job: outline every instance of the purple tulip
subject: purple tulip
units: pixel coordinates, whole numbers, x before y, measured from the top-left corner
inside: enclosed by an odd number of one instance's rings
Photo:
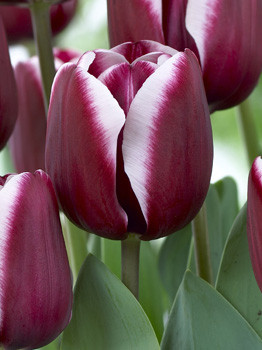
[[[259,287],[262,292],[262,253],[261,249],[262,245],[262,224],[260,215],[262,210],[262,157],[257,157],[253,164],[249,175],[248,186],[247,214],[247,233],[249,246],[249,250],[252,264],[255,276]]]
[[[199,65],[195,56],[189,49],[182,53],[150,40],[136,43],[126,43],[109,50],[97,50],[85,53],[77,64],[66,64],[61,67],[57,74],[53,85],[47,127],[46,152],[46,168],[54,184],[61,206],[68,217],[76,224],[101,236],[113,239],[125,239],[128,231],[139,234],[141,239],[148,240],[167,235],[183,227],[196,215],[204,200],[209,186],[213,155],[212,136],[209,113]]]
[[[53,188],[50,179],[47,174],[38,169],[34,174],[24,173],[17,175],[7,175],[0,178],[0,311],[0,343],[7,349],[28,348],[32,349],[43,346],[55,339],[67,325],[71,317],[72,295],[71,276],[59,218],[58,206]]]
[[[10,60],[8,46],[2,21],[0,16],[0,81],[0,150],[4,147],[13,130],[16,121],[17,115],[17,93],[15,80],[12,66]]]
[[[24,62],[19,62],[15,68],[15,76],[18,89],[18,97],[19,105],[17,122],[8,143],[15,168],[18,173],[26,171],[33,172],[37,169],[45,169],[45,146],[46,124],[46,118],[43,94],[41,76],[39,65],[37,57],[33,57]],[[54,52],[56,59],[56,66],[59,67],[63,63],[80,56],[79,52],[71,50],[63,50],[55,48]]]
[[[252,91],[256,85],[262,69],[262,48],[261,44],[262,30],[262,0],[177,0],[142,0],[130,1],[128,5],[123,0],[107,0],[108,6],[109,35],[111,45],[115,46],[127,40],[135,41],[145,39],[157,40],[178,50],[182,50],[187,47],[194,51],[200,60],[207,97],[211,112],[212,111],[228,108],[236,105],[243,101]]]

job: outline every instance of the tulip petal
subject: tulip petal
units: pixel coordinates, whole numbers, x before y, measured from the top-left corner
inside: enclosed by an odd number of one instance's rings
[[[26,171],[33,172],[37,169],[44,169],[45,165],[45,145],[46,123],[46,116],[42,89],[41,76],[37,57],[35,57],[25,62],[20,62],[15,68],[15,75],[18,88],[19,109],[17,121],[13,132],[8,143],[14,164],[17,172],[22,172]]]
[[[103,236],[118,239],[125,239],[127,220],[126,215],[118,202],[116,194],[116,157],[118,136],[125,121],[124,113],[105,85],[84,70],[73,64],[64,64],[58,72],[53,85],[48,120],[46,146],[46,168],[53,182],[61,205],[67,216],[74,222],[85,229]]]
[[[189,49],[184,53],[179,53],[168,60],[155,71],[145,82],[134,98],[128,113],[123,136],[123,154],[125,169],[140,205],[148,226],[146,233],[140,238],[146,240],[160,237],[182,228],[194,217],[202,205],[208,189],[211,173],[213,152],[211,127],[207,103],[199,66],[195,56]]]
[[[185,48],[189,48],[197,54],[198,53],[195,42],[191,35],[189,33],[186,27],[185,21],[186,13],[186,9],[188,0],[162,0],[163,6],[163,27],[165,39],[166,44],[174,48],[179,51],[183,51]]]
[[[159,42],[164,43],[164,39],[162,29],[162,7],[161,0],[134,0],[130,1],[116,0],[107,0],[109,34],[111,48],[112,47],[121,43],[129,41],[135,42],[143,39],[152,40]]]
[[[249,175],[248,186],[247,214],[247,234],[249,246],[249,250],[254,273],[256,280],[261,291],[262,291],[262,272],[261,268],[262,264],[262,224],[261,220],[262,200],[262,161],[261,157],[257,157],[253,164]]]
[[[157,42],[148,40],[142,40],[138,42],[130,42],[124,43],[114,47],[109,51],[113,52],[118,53],[122,55],[126,58],[129,63],[131,63],[145,55],[149,54],[152,55],[156,53],[164,53],[172,56],[177,53],[177,51],[169,46],[163,45]]]
[[[127,63],[118,64],[113,66],[109,68],[100,75],[98,79],[105,85],[106,85],[114,97],[118,102],[120,106],[124,111],[126,116],[129,109],[130,104],[137,92],[141,87],[144,82],[158,67],[157,65],[151,62],[141,61],[137,61],[135,64],[131,65]]]
[[[0,291],[0,343],[9,349],[28,348],[32,349],[40,347],[48,343],[58,336],[68,323],[71,317],[72,297],[71,275],[64,243],[55,194],[49,177],[43,171],[38,171],[34,174],[26,173],[7,177],[4,185],[0,191]]]
[[[8,46],[5,34],[5,30],[1,18],[0,19],[0,78],[1,76],[0,83],[0,150],[4,147],[13,130],[17,117],[18,104],[17,101],[17,92],[14,74],[9,55]]]
[[[82,55],[80,59],[79,58],[78,66],[80,66],[94,76],[97,77],[104,71],[110,67],[114,65],[127,62],[124,56],[118,53],[103,49],[97,49],[99,50],[89,51]]]
[[[253,0],[245,1],[234,0],[230,1],[226,0],[199,0],[201,1],[188,0],[188,5],[186,17],[186,25],[189,31],[195,40],[198,48],[203,74],[204,82],[211,111],[227,108],[238,104],[248,96],[257,82],[262,68],[262,51],[260,43],[262,35],[262,28],[261,24],[262,12],[262,4],[261,0]]]

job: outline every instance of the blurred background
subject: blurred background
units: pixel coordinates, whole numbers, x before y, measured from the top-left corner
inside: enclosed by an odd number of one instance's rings
[[[213,128],[214,144],[214,161],[212,179],[213,183],[225,176],[230,176],[234,178],[237,184],[239,192],[239,201],[241,205],[246,201],[247,181],[249,169],[248,163],[244,147],[239,130],[237,118],[237,108],[233,108],[228,110],[214,113],[211,118]],[[54,45],[59,47],[75,49],[83,51],[92,50],[98,48],[108,48],[106,0],[79,0],[79,3],[76,15],[68,27],[54,39]],[[262,94],[262,79],[250,97],[251,112],[255,120],[256,126],[260,139],[262,139],[262,102],[261,98]],[[21,44],[11,47],[11,57],[14,64],[18,61],[26,59],[28,56],[34,53],[34,44],[31,42],[22,42]],[[0,169],[1,175],[12,171],[12,166],[8,157],[8,150],[3,150],[0,155]]]

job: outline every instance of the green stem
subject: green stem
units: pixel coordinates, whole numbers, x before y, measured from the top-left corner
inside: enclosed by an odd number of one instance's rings
[[[34,35],[36,48],[39,59],[45,101],[45,107],[47,113],[51,91],[51,88],[55,74],[54,58],[53,54],[52,45],[52,39],[50,19],[49,11],[50,9],[50,3],[45,2],[37,0],[33,0],[30,5],[31,15],[33,26]]]
[[[236,107],[237,117],[240,131],[245,147],[249,164],[250,168],[256,157],[260,154],[260,150],[258,138],[253,116],[250,106],[249,100],[245,100],[245,101]]]
[[[138,300],[139,293],[139,266],[140,244],[140,239],[134,234],[129,234],[126,240],[121,241],[121,256],[122,266],[121,277],[122,281],[126,286],[133,294]]]
[[[208,230],[207,222],[206,207],[205,202],[201,209],[195,218],[192,222],[192,228],[194,240],[196,267],[198,276],[205,280],[212,285],[212,272],[210,254],[210,250]]]

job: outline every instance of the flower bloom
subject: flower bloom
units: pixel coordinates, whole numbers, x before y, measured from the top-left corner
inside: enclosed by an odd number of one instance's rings
[[[59,218],[58,206],[53,188],[50,179],[47,174],[40,170],[33,173],[24,173],[17,175],[7,175],[0,178],[0,311],[0,342],[6,349],[31,348],[36,348],[46,345],[59,335],[69,322],[71,316],[72,296],[71,276]]]
[[[260,214],[261,216],[262,204],[262,157],[257,157],[253,163],[249,176],[248,185],[247,215],[247,234],[249,246],[249,250],[252,264],[256,280],[261,291],[262,291],[262,253],[261,249],[262,245],[262,224]]]
[[[8,47],[4,29],[3,24],[0,17],[0,78],[1,76],[0,83],[0,150],[4,147],[13,130],[17,117],[17,92],[14,74],[12,66],[10,60]]]
[[[18,63],[15,67],[15,77],[18,90],[18,100],[19,104],[17,121],[13,132],[8,143],[15,168],[18,173],[26,171],[33,172],[37,169],[45,169],[45,146],[46,124],[46,118],[42,85],[39,63],[37,57],[32,57],[26,61]],[[56,67],[60,67],[64,63],[80,56],[79,51],[55,49],[54,51]]]
[[[111,46],[114,46],[128,40],[135,41],[145,39],[157,40],[178,50],[182,50],[187,47],[194,51],[200,60],[207,97],[211,111],[228,108],[236,105],[243,101],[252,91],[257,83],[262,67],[262,49],[261,45],[262,29],[262,0],[198,0],[158,0],[134,0],[127,3],[121,0],[107,0],[108,6],[109,34]]]
[[[208,189],[211,173],[213,152],[212,137],[209,113],[199,65],[195,56],[189,49],[181,53],[155,42],[149,41],[143,41],[136,43],[126,43],[109,50],[97,50],[85,53],[76,64],[69,63],[62,66],[58,72],[53,85],[47,127],[46,152],[46,168],[52,180],[62,208],[68,217],[75,223],[85,229],[105,237],[115,239],[125,239],[128,231],[139,234],[141,239],[148,240],[167,235],[183,227],[194,217],[202,205]]]
[[[14,6],[0,6],[0,16],[2,17],[7,34],[8,40],[14,42],[20,40],[29,38],[33,38],[33,34],[31,21],[30,10],[26,8],[21,8]],[[62,4],[52,5],[50,14],[51,18],[51,25],[53,34],[57,34],[65,28],[73,17],[76,9],[78,0],[69,0]]]

